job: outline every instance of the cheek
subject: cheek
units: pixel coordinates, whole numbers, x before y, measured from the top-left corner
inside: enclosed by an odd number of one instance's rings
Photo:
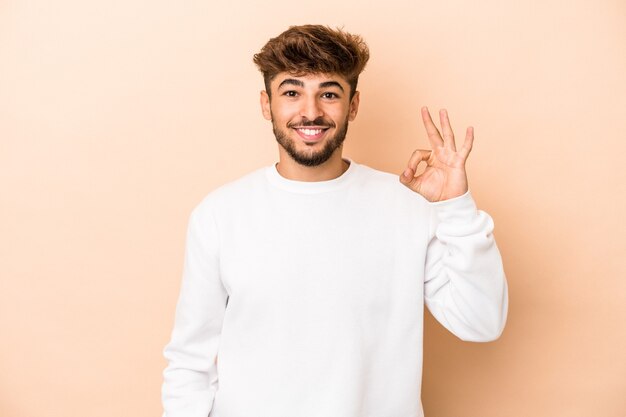
[[[279,121],[288,122],[292,119],[294,118],[294,114],[287,109],[282,106],[274,106],[270,108],[271,112],[272,118],[275,121]]]
[[[343,110],[336,111],[332,116],[332,118],[337,124],[341,124],[345,122],[350,119],[350,114],[349,109],[341,109]]]

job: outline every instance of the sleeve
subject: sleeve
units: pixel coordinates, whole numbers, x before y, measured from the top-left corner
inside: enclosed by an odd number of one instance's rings
[[[426,256],[425,283],[425,303],[435,318],[447,329],[464,341],[485,342],[495,340],[501,335],[506,321],[508,308],[508,290],[500,254],[493,235],[494,222],[487,213],[478,210],[469,192],[453,199],[431,203],[432,210],[430,240]]]
[[[164,378],[162,390],[163,417],[207,417],[213,405],[214,397],[218,387],[217,362],[218,343],[227,301],[227,293],[220,279],[219,272],[219,253],[217,228],[212,214],[206,210],[201,210],[199,205],[191,214],[187,231],[183,277],[176,310],[175,322],[170,341],[163,352],[168,364],[163,373]]]

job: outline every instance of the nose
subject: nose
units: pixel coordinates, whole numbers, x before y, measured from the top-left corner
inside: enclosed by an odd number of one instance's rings
[[[309,120],[312,121],[324,115],[323,110],[317,98],[313,96],[302,101],[302,104],[300,112],[300,116]]]

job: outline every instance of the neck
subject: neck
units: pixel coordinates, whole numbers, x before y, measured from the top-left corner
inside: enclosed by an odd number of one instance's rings
[[[305,166],[296,162],[284,152],[280,152],[279,163],[275,166],[281,176],[290,180],[307,182],[328,181],[339,177],[348,169],[349,163],[341,158],[341,152],[336,152],[325,163],[315,166]]]

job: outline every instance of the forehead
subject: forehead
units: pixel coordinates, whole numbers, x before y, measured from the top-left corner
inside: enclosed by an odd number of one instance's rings
[[[339,83],[344,89],[349,88],[349,82],[341,75],[332,73],[328,74],[322,73],[316,73],[301,75],[296,75],[286,72],[280,72],[271,82],[271,89],[277,89],[280,85],[286,86],[287,85],[293,87],[294,83],[283,83],[287,80],[294,80],[306,88],[317,88],[323,85],[327,87],[329,82],[333,81]]]

